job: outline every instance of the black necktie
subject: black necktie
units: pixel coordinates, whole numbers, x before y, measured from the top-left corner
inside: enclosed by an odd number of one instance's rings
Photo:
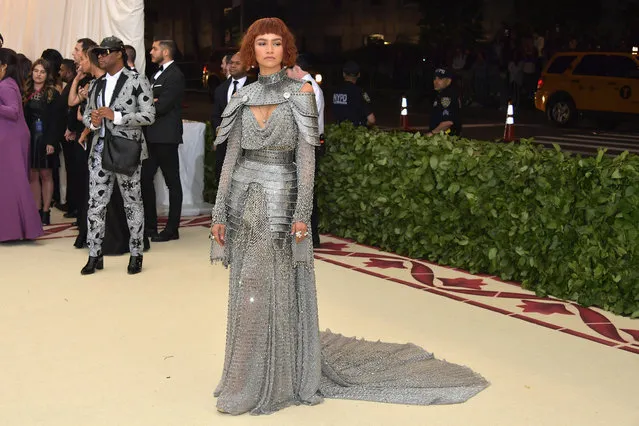
[[[159,72],[162,72],[164,68],[164,67],[162,64],[159,68]]]
[[[237,92],[237,88],[239,81],[235,80],[233,82],[234,87],[233,88],[232,95],[236,93]]]

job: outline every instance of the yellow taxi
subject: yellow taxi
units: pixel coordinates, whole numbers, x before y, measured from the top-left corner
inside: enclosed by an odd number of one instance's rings
[[[556,125],[565,126],[575,121],[580,114],[596,113],[616,120],[626,115],[639,114],[639,62],[634,54],[619,52],[565,52],[554,55],[544,69],[538,82],[535,98],[535,107],[546,113],[547,118]]]

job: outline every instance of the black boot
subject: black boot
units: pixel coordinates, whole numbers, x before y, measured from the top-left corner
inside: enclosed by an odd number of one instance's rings
[[[80,249],[87,247],[87,237],[86,233],[84,233],[80,232],[80,233],[77,237],[73,245],[77,248]]]
[[[87,275],[92,274],[94,273],[96,269],[101,270],[103,269],[103,256],[101,255],[97,257],[95,257],[89,256],[89,258],[87,264],[82,268],[81,273],[83,275]]]
[[[50,210],[48,211],[43,211],[42,214],[42,224],[45,225],[50,225]]]
[[[127,270],[128,274],[136,274],[141,272],[142,270],[143,255],[139,255],[137,256],[130,256],[129,264],[128,265]]]

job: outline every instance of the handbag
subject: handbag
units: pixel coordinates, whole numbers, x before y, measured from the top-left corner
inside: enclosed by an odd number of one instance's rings
[[[108,129],[105,135],[104,145],[102,153],[102,168],[105,170],[125,175],[131,177],[136,171],[140,163],[140,157],[142,146],[140,141],[119,136],[113,135]]]

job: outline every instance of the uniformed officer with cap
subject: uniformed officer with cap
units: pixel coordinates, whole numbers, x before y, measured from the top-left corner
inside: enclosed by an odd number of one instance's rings
[[[372,111],[371,100],[367,93],[355,84],[360,76],[360,70],[358,64],[353,61],[348,61],[343,68],[343,74],[344,82],[333,94],[332,110],[334,116],[338,123],[345,121],[350,121],[357,126],[371,126],[375,124],[375,117]]]
[[[461,101],[455,90],[451,85],[452,79],[452,75],[449,70],[442,68],[437,68],[435,72],[433,84],[436,94],[430,118],[430,131],[425,135],[430,136],[443,132],[453,136],[460,136],[462,127],[461,118]]]

